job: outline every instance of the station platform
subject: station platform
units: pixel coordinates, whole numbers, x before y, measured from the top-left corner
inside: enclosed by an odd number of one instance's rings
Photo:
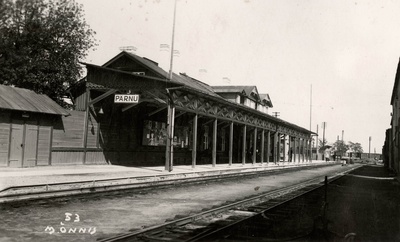
[[[198,165],[193,169],[191,165],[175,166],[171,172],[165,170],[164,166],[150,167],[132,167],[109,165],[92,165],[58,166],[35,167],[29,168],[0,168],[0,203],[24,200],[44,198],[99,192],[113,191],[125,189],[143,188],[162,185],[177,184],[190,181],[194,182],[206,180],[271,172],[283,169],[291,169],[314,166],[327,166],[341,163],[329,161],[314,160],[310,162],[288,162],[256,164],[231,164],[218,164],[214,167],[211,165]]]

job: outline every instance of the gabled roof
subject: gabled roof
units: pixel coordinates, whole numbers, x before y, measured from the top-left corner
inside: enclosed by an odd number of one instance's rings
[[[291,127],[302,132],[316,134],[313,132],[301,127],[270,115],[262,113],[257,110],[232,102],[218,95],[218,92],[234,92],[241,93],[258,101],[262,101],[259,96],[258,91],[256,86],[210,86],[207,84],[193,78],[184,73],[180,73],[180,75],[173,73],[172,80],[169,80],[169,74],[161,68],[159,67],[157,63],[146,58],[135,55],[135,54],[123,51],[102,66],[98,66],[86,63],[82,63],[90,68],[94,68],[103,71],[107,71],[125,75],[139,76],[131,72],[112,68],[109,67],[112,63],[125,56],[134,61],[143,67],[148,69],[157,74],[157,77],[155,77],[144,75],[140,75],[140,78],[158,81],[174,83],[176,85],[183,85],[178,87],[179,88],[186,91],[207,95],[209,99],[228,104],[255,114],[268,117],[271,121]],[[270,102],[268,94],[264,98],[264,100],[267,96]],[[252,93],[256,94],[255,97]]]
[[[196,89],[206,94],[217,97],[221,97],[215,93],[212,87],[207,84],[200,81],[196,79],[191,77],[184,73],[180,73],[180,75],[178,75],[174,74],[173,79],[180,82],[186,86]]]
[[[150,69],[154,72],[158,74],[160,78],[163,78],[168,79],[169,73],[160,68],[157,63],[147,58],[143,57],[141,57],[132,53],[124,51],[123,51],[109,61],[102,65],[102,67],[108,67],[114,62],[120,58],[124,56],[125,56],[140,64],[145,67],[149,68]]]
[[[256,86],[212,86],[215,92],[220,93],[242,93],[248,96],[256,89],[257,92]]]
[[[47,96],[42,94],[37,94],[33,91],[26,89],[14,87],[10,86],[0,85],[0,109],[23,111],[30,112],[51,114],[68,116],[70,113],[60,106],[54,101]]]
[[[269,107],[273,107],[272,101],[271,100],[268,94],[259,94],[261,101],[262,102],[263,102]]]
[[[126,56],[132,60],[150,69],[154,72],[158,74],[160,78],[164,78],[166,81],[169,77],[169,73],[159,67],[157,63],[147,58],[136,55],[128,52],[122,51],[122,52],[103,65],[102,67],[106,68],[121,57]],[[172,77],[172,81],[192,88],[200,90],[204,93],[214,96],[218,95],[213,92],[213,89],[209,85],[202,82],[191,77],[184,73],[180,73],[180,75],[173,73]]]
[[[242,94],[255,100],[263,102],[265,100],[266,100],[266,104],[271,106],[272,108],[272,103],[268,95],[269,94],[259,94],[256,86],[212,86],[212,87],[216,93],[237,93]]]

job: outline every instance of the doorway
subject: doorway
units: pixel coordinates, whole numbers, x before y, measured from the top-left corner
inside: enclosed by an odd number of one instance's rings
[[[29,120],[25,121],[21,119],[13,119],[11,127],[10,153],[9,162],[9,167],[30,167],[35,166],[37,162],[38,130],[37,120]]]

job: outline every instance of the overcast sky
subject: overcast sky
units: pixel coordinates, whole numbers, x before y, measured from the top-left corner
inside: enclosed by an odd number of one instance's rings
[[[394,1],[304,0],[177,0],[175,36],[175,48],[180,54],[174,57],[173,72],[183,72],[210,85],[256,85],[260,93],[269,93],[274,107],[268,112],[280,112],[280,118],[308,129],[310,125],[310,106],[312,85],[312,131],[316,132],[319,124],[319,134],[322,139],[322,121],[327,123],[325,134],[327,141],[333,143],[344,129],[344,141],[361,142],[364,152],[368,152],[368,138],[372,137],[371,152],[381,153],[386,129],[390,127],[390,99],[400,52],[400,1]],[[87,22],[95,32],[99,44],[95,50],[91,51],[85,61],[94,64],[101,65],[120,52],[119,48],[123,46],[135,46],[137,55],[146,57],[158,62],[163,69],[169,71],[170,49],[160,48],[162,44],[171,45],[173,20],[174,0],[76,0],[84,6]]]

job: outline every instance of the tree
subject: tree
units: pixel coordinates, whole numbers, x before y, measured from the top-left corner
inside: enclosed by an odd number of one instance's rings
[[[354,143],[350,141],[349,140],[349,145],[348,145],[350,150],[354,153],[363,153],[363,149],[360,143]]]
[[[90,29],[84,19],[82,6],[71,0],[0,0],[0,84],[9,85],[30,89],[38,93],[47,95],[61,105],[65,106],[63,99],[66,95],[66,88],[77,80],[82,75],[82,67],[79,63],[86,55],[88,50],[95,46],[94,31]]]
[[[347,151],[349,148],[349,146],[345,144],[345,142],[341,140],[337,140],[333,145],[333,147],[336,153],[342,155],[344,155]]]
[[[320,146],[319,151],[321,152],[325,151],[327,144],[328,143],[326,139],[322,140],[323,139],[319,139],[319,148]]]

